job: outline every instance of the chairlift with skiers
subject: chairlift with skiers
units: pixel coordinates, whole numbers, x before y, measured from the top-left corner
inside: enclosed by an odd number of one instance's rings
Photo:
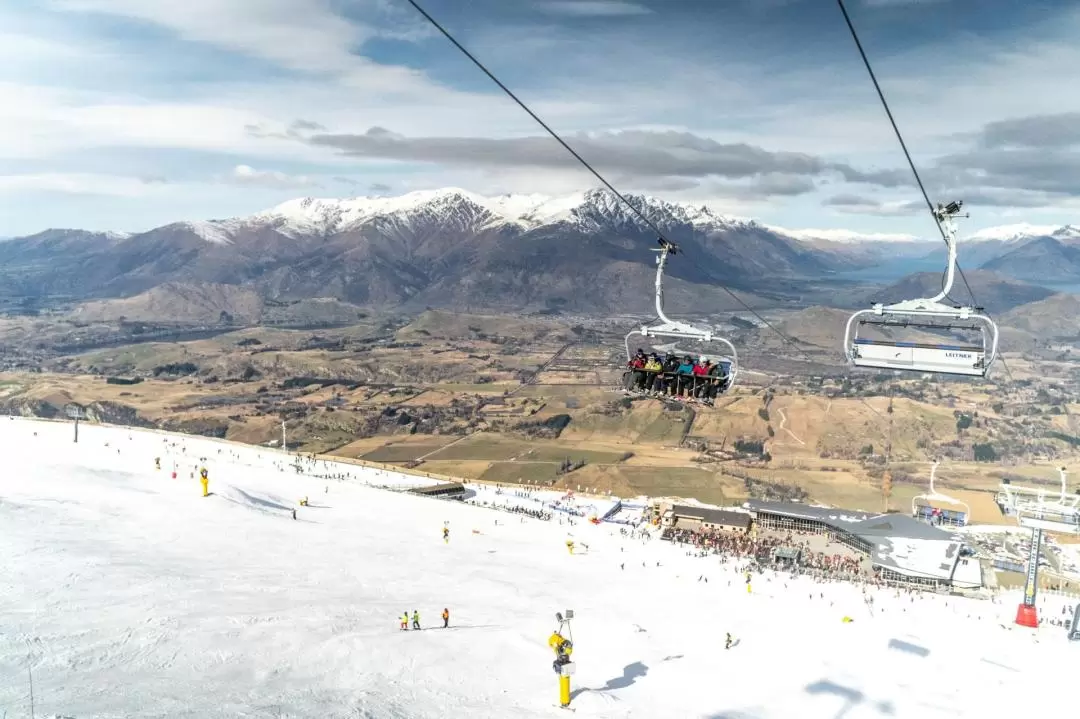
[[[934,461],[931,467],[929,487],[929,491],[914,497],[912,501],[912,517],[931,520],[937,518],[941,523],[957,526],[964,526],[968,523],[970,516],[970,506],[960,500],[937,491],[935,487],[935,475],[940,461]],[[962,510],[949,510],[944,512],[938,511],[935,515],[935,510],[942,510],[937,504],[948,504],[962,507]]]
[[[670,319],[664,312],[664,272],[668,258],[679,253],[678,245],[663,238],[658,238],[659,248],[651,250],[658,253],[656,260],[657,268],[655,280],[655,306],[657,314],[656,324],[646,324],[629,332],[625,338],[624,345],[628,363],[635,356],[631,348],[631,338],[637,336],[659,340],[675,340],[669,345],[660,345],[655,348],[682,354],[691,354],[695,357],[703,357],[713,363],[719,364],[728,380],[722,384],[722,392],[730,391],[739,372],[738,356],[735,347],[728,339],[715,336],[712,330],[700,328],[688,323]],[[679,340],[690,341],[700,345],[711,345],[710,349],[697,346],[693,351],[677,344]]]

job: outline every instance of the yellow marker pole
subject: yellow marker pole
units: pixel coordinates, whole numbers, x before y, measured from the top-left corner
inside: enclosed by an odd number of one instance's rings
[[[560,698],[560,703],[562,707],[566,707],[570,705],[570,676],[565,674],[560,674],[559,678]]]
[[[202,488],[203,492],[202,496],[204,497],[208,496],[208,485],[209,481],[207,477],[203,476],[201,479]]]
[[[747,584],[747,592],[750,593],[752,592],[752,586],[751,584]]]

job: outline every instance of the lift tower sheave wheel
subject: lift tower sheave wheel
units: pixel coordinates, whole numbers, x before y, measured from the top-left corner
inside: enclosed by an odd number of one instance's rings
[[[941,302],[948,297],[953,285],[957,264],[957,228],[954,219],[959,216],[963,202],[955,201],[945,206],[939,204],[933,214],[942,231],[948,250],[948,263],[941,291],[933,297],[908,300],[892,304],[875,303],[871,308],[854,313],[848,320],[845,331],[844,350],[847,360],[856,367],[984,377],[997,357],[998,326],[977,307],[948,305]],[[977,344],[934,343],[873,339],[859,336],[859,326],[876,326],[894,329],[912,326],[939,330],[977,332],[981,341]]]

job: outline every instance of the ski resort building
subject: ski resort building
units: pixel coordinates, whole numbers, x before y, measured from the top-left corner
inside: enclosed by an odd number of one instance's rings
[[[652,514],[654,521],[664,528],[675,528],[693,531],[711,530],[748,532],[753,520],[750,512],[739,509],[724,509],[713,506],[692,505],[675,503],[670,500],[656,500],[652,506]]]
[[[699,530],[748,531],[752,521],[750,513],[699,506],[673,504],[670,509],[671,526],[683,529]]]
[[[466,491],[464,485],[460,483],[452,482],[412,488],[408,492],[424,496],[448,499],[461,500],[465,498]]]
[[[762,528],[828,534],[837,541],[869,557],[876,576],[885,582],[947,589],[977,589],[983,586],[981,564],[965,551],[962,537],[903,514],[877,514],[792,503],[750,500],[743,505],[750,511],[756,525]]]

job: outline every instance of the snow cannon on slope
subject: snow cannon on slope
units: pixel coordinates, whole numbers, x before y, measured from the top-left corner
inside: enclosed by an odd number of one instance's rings
[[[575,669],[570,657],[573,651],[572,634],[570,627],[570,621],[574,616],[573,610],[566,610],[565,615],[557,612],[556,617],[559,624],[548,640],[549,647],[553,650],[556,656],[553,666],[554,671],[559,675],[560,701],[560,706],[564,708],[569,707],[571,699],[570,694],[570,677]]]

